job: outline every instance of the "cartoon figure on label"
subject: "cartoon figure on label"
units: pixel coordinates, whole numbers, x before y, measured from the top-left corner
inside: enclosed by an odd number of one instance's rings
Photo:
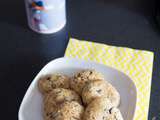
[[[45,31],[51,29],[49,28],[53,26],[52,25],[47,23],[48,21],[47,19],[51,19],[49,17],[47,14],[48,11],[54,8],[50,5],[44,5],[44,1],[38,0],[31,0],[29,3],[30,13],[31,13],[30,15],[32,16],[30,16],[32,20],[32,25],[37,29],[40,31]],[[52,20],[49,21],[50,22]]]

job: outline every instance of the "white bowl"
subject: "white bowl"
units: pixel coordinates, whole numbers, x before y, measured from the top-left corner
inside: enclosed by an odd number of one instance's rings
[[[137,95],[136,87],[135,86],[133,82],[128,76],[121,72],[117,70],[107,66],[93,62],[88,62],[77,59],[61,58],[54,60],[47,64],[39,73],[35,78],[28,89],[24,97],[19,110],[19,120],[43,120],[43,111],[42,96],[38,89],[37,84],[37,82],[41,76],[52,73],[60,73],[72,76],[74,73],[83,69],[95,69],[103,74],[106,79],[107,80],[119,91],[121,98],[120,109],[124,118],[124,120],[133,120],[136,107]]]

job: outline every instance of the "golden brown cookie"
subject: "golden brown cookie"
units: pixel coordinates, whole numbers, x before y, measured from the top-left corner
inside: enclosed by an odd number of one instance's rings
[[[45,95],[44,100],[44,116],[45,120],[52,120],[51,118],[55,117],[57,115],[57,111],[59,107],[62,104],[67,101],[69,102],[74,101],[79,102],[77,103],[81,104],[81,99],[79,95],[75,92],[69,89],[59,88],[55,88],[57,89],[53,89],[50,93]]]
[[[68,102],[70,101],[67,101],[63,103],[58,106],[57,111],[52,111],[54,112],[45,117],[45,120],[81,120],[83,112],[84,112],[84,110],[83,106],[78,103],[79,102],[74,101]]]
[[[106,118],[106,114],[107,115],[109,111],[113,106],[110,101],[107,97],[99,97],[101,98],[97,98],[90,103],[87,107],[85,111],[83,116],[83,120],[106,120],[103,118]]]
[[[106,97],[110,100],[113,105],[113,106],[117,107],[119,105],[120,101],[120,96],[118,92],[111,84],[106,81],[102,80],[94,80],[96,81],[91,81],[84,86],[82,93],[82,98],[84,103],[87,104],[88,104],[93,100],[99,97],[105,96]]]
[[[79,102],[74,101],[68,102],[69,101],[65,102],[64,103],[60,105],[59,110],[58,109],[59,116],[56,117],[56,120],[81,120],[84,110],[83,106],[78,103]]]
[[[70,83],[71,88],[77,92],[77,93],[81,95],[82,90],[85,84],[89,82],[90,81],[96,80],[97,79],[101,79],[99,80],[104,79],[103,75],[100,73],[94,70],[84,70],[82,71],[81,71],[74,76],[71,80]]]
[[[48,75],[44,77],[41,78],[38,82],[38,86],[40,91],[44,94],[48,93],[55,88],[69,88],[69,77],[65,75],[55,74],[51,74],[53,75]]]
[[[81,99],[79,95],[75,92],[73,90],[61,88],[57,88],[55,89],[54,89],[48,94],[44,97],[44,103],[53,103],[51,102],[58,104],[60,104],[64,102],[65,101],[76,101],[80,103],[81,105]]]

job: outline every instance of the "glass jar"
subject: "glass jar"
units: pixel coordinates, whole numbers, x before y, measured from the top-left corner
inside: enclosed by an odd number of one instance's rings
[[[30,28],[35,31],[39,33],[44,33],[48,34],[57,32],[58,31],[64,27],[66,23],[66,7],[65,0],[25,0],[26,9],[27,13],[28,23]]]

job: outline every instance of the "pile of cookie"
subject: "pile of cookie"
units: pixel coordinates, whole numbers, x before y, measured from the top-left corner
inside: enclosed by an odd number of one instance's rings
[[[38,87],[41,93],[43,94],[44,98],[44,120],[123,120],[121,113],[118,107],[120,103],[120,95],[116,89],[108,82],[104,79],[103,75],[95,70],[82,70],[71,77],[65,76],[67,75],[56,74],[48,75],[41,78],[38,82]]]

